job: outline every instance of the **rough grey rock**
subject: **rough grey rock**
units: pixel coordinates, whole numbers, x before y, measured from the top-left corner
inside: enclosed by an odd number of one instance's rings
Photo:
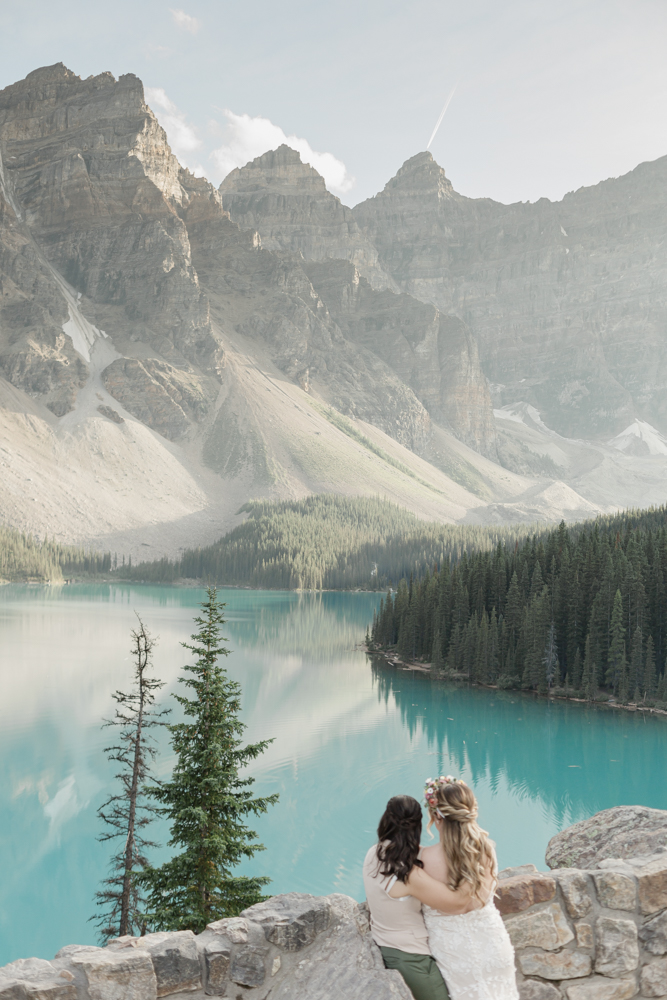
[[[328,928],[331,918],[331,908],[326,899],[297,893],[288,893],[268,900],[253,907],[242,914],[260,924],[268,941],[286,951],[295,952],[311,944],[317,936]]]
[[[200,381],[191,369],[180,370],[165,362],[152,358],[142,360],[123,358],[111,363],[102,373],[101,378],[106,389],[130,412],[148,426],[153,428],[170,440],[175,440],[186,432],[192,420],[200,422],[206,414],[209,404]]]
[[[575,927],[577,946],[584,949],[593,949],[595,944],[592,924],[587,921],[581,921],[576,923],[575,922]]]
[[[118,950],[111,948],[92,948],[76,950],[62,956],[62,950],[57,955],[66,957],[68,970],[82,975],[87,995],[91,1000],[157,1000],[157,981],[149,953],[136,948],[129,947]]]
[[[621,806],[599,812],[590,818],[575,824],[551,838],[547,847],[546,860],[550,868],[594,868],[603,859],[618,858],[625,859],[654,854],[658,848],[667,847],[667,811],[640,806]]]
[[[593,875],[599,901],[602,906],[613,909],[634,911],[637,904],[637,888],[635,880],[627,875],[612,871],[602,871]]]
[[[667,912],[663,912],[653,919],[646,922],[639,932],[639,936],[648,951],[656,955],[663,955],[667,954]]]
[[[662,997],[667,995],[667,960],[663,960],[656,961],[644,966],[641,972],[641,985],[642,995],[648,997]]]
[[[599,977],[593,977],[588,981],[567,986],[565,991],[568,1000],[628,1000],[637,994],[638,988],[635,979],[611,979]]]
[[[516,866],[506,868],[498,872],[498,879],[500,880],[526,874],[537,873],[538,869],[534,864],[528,864],[524,865]]]
[[[586,954],[571,950],[565,950],[558,952],[548,952],[536,949],[532,949],[518,953],[517,960],[519,968],[525,976],[538,976],[547,980],[564,980],[585,977],[590,974],[592,967],[591,957]]]
[[[516,949],[535,947],[550,951],[561,948],[574,939],[574,935],[559,904],[555,903],[542,909],[507,918],[506,927],[513,945]]]
[[[157,984],[157,996],[162,997],[175,993],[200,989],[202,984],[199,955],[195,936],[192,931],[180,931],[176,932],[159,932],[147,934],[142,937],[129,939],[124,946],[134,946],[149,953],[152,962]]]
[[[73,975],[66,970],[58,970],[50,962],[37,958],[29,958],[16,960],[0,969],[0,1000],[76,1000],[77,996]]]
[[[639,963],[639,950],[637,926],[634,921],[601,916],[597,920],[595,926],[597,946],[595,964],[595,972],[611,977],[618,976],[636,969]]]
[[[100,404],[97,409],[101,414],[114,422],[114,423],[121,424],[125,422],[123,417],[113,408],[104,404]]]
[[[234,955],[231,962],[229,977],[232,981],[244,986],[253,987],[262,985],[265,979],[265,967],[264,954],[251,946],[245,946],[237,951]]]
[[[580,871],[557,871],[558,882],[564,897],[569,914],[573,918],[585,917],[592,907],[590,878],[584,873]]]
[[[520,1000],[562,1000],[562,995],[558,989],[551,984],[536,980],[526,979],[519,986],[519,992]]]
[[[210,995],[219,995],[224,993],[228,982],[231,959],[231,940],[223,934],[219,934],[209,928],[197,937],[197,946],[200,957],[202,969],[202,976],[205,992]]]

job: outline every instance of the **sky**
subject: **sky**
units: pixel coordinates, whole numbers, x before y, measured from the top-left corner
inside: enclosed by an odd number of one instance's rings
[[[120,0],[99,4],[85,0],[0,0],[0,89],[40,66],[61,62],[83,77],[109,70],[116,76],[132,71],[144,81],[148,102],[167,132],[172,148],[182,163],[217,184],[234,167],[285,141],[325,176],[328,188],[351,206],[379,192],[407,158],[425,149],[447,99],[452,98],[429,149],[459,192],[472,197],[490,197],[503,202],[559,199],[568,191],[628,172],[641,162],[667,155],[667,0],[303,0],[174,0],[173,7],[156,0]]]

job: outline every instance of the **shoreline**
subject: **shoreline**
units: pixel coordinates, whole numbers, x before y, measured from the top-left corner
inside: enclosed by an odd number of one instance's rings
[[[36,579],[12,580],[0,579],[0,585],[61,587],[79,584],[112,584],[187,589],[207,589],[208,583],[190,578],[185,578],[170,582],[142,580],[137,580],[105,576],[101,575],[91,576],[71,577],[60,579],[44,580]],[[246,584],[214,583],[216,589],[230,589],[254,591],[267,591],[302,594],[313,594],[336,593],[349,594],[358,593],[383,595],[385,591],[377,590],[366,590],[362,588],[339,589],[333,588],[298,588],[254,587]]]
[[[430,677],[435,680],[443,680],[462,685],[466,685],[490,691],[509,691],[537,698],[542,698],[548,701],[558,701],[569,702],[595,708],[617,709],[633,713],[637,712],[667,717],[667,710],[654,707],[639,705],[635,703],[622,704],[614,700],[608,701],[595,701],[591,702],[584,698],[560,694],[524,690],[520,688],[500,688],[496,685],[482,683],[478,681],[472,681],[462,674],[449,675],[432,673],[430,664],[402,661],[397,654],[393,654],[384,649],[370,649],[366,646],[366,654],[370,657],[376,657],[384,661],[385,665],[405,671],[417,672]]]

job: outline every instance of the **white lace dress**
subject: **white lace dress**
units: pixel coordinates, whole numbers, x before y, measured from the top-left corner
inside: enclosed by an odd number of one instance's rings
[[[438,965],[449,990],[451,1000],[519,1000],[515,974],[514,951],[500,914],[491,897],[482,908],[458,915],[447,915],[424,905],[423,914],[428,934],[431,953]]]

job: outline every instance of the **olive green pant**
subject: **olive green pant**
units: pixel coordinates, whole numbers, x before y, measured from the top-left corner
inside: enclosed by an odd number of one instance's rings
[[[398,970],[401,974],[416,1000],[449,1000],[449,993],[435,960],[429,955],[408,953],[397,949],[381,946],[380,949],[386,968]]]

